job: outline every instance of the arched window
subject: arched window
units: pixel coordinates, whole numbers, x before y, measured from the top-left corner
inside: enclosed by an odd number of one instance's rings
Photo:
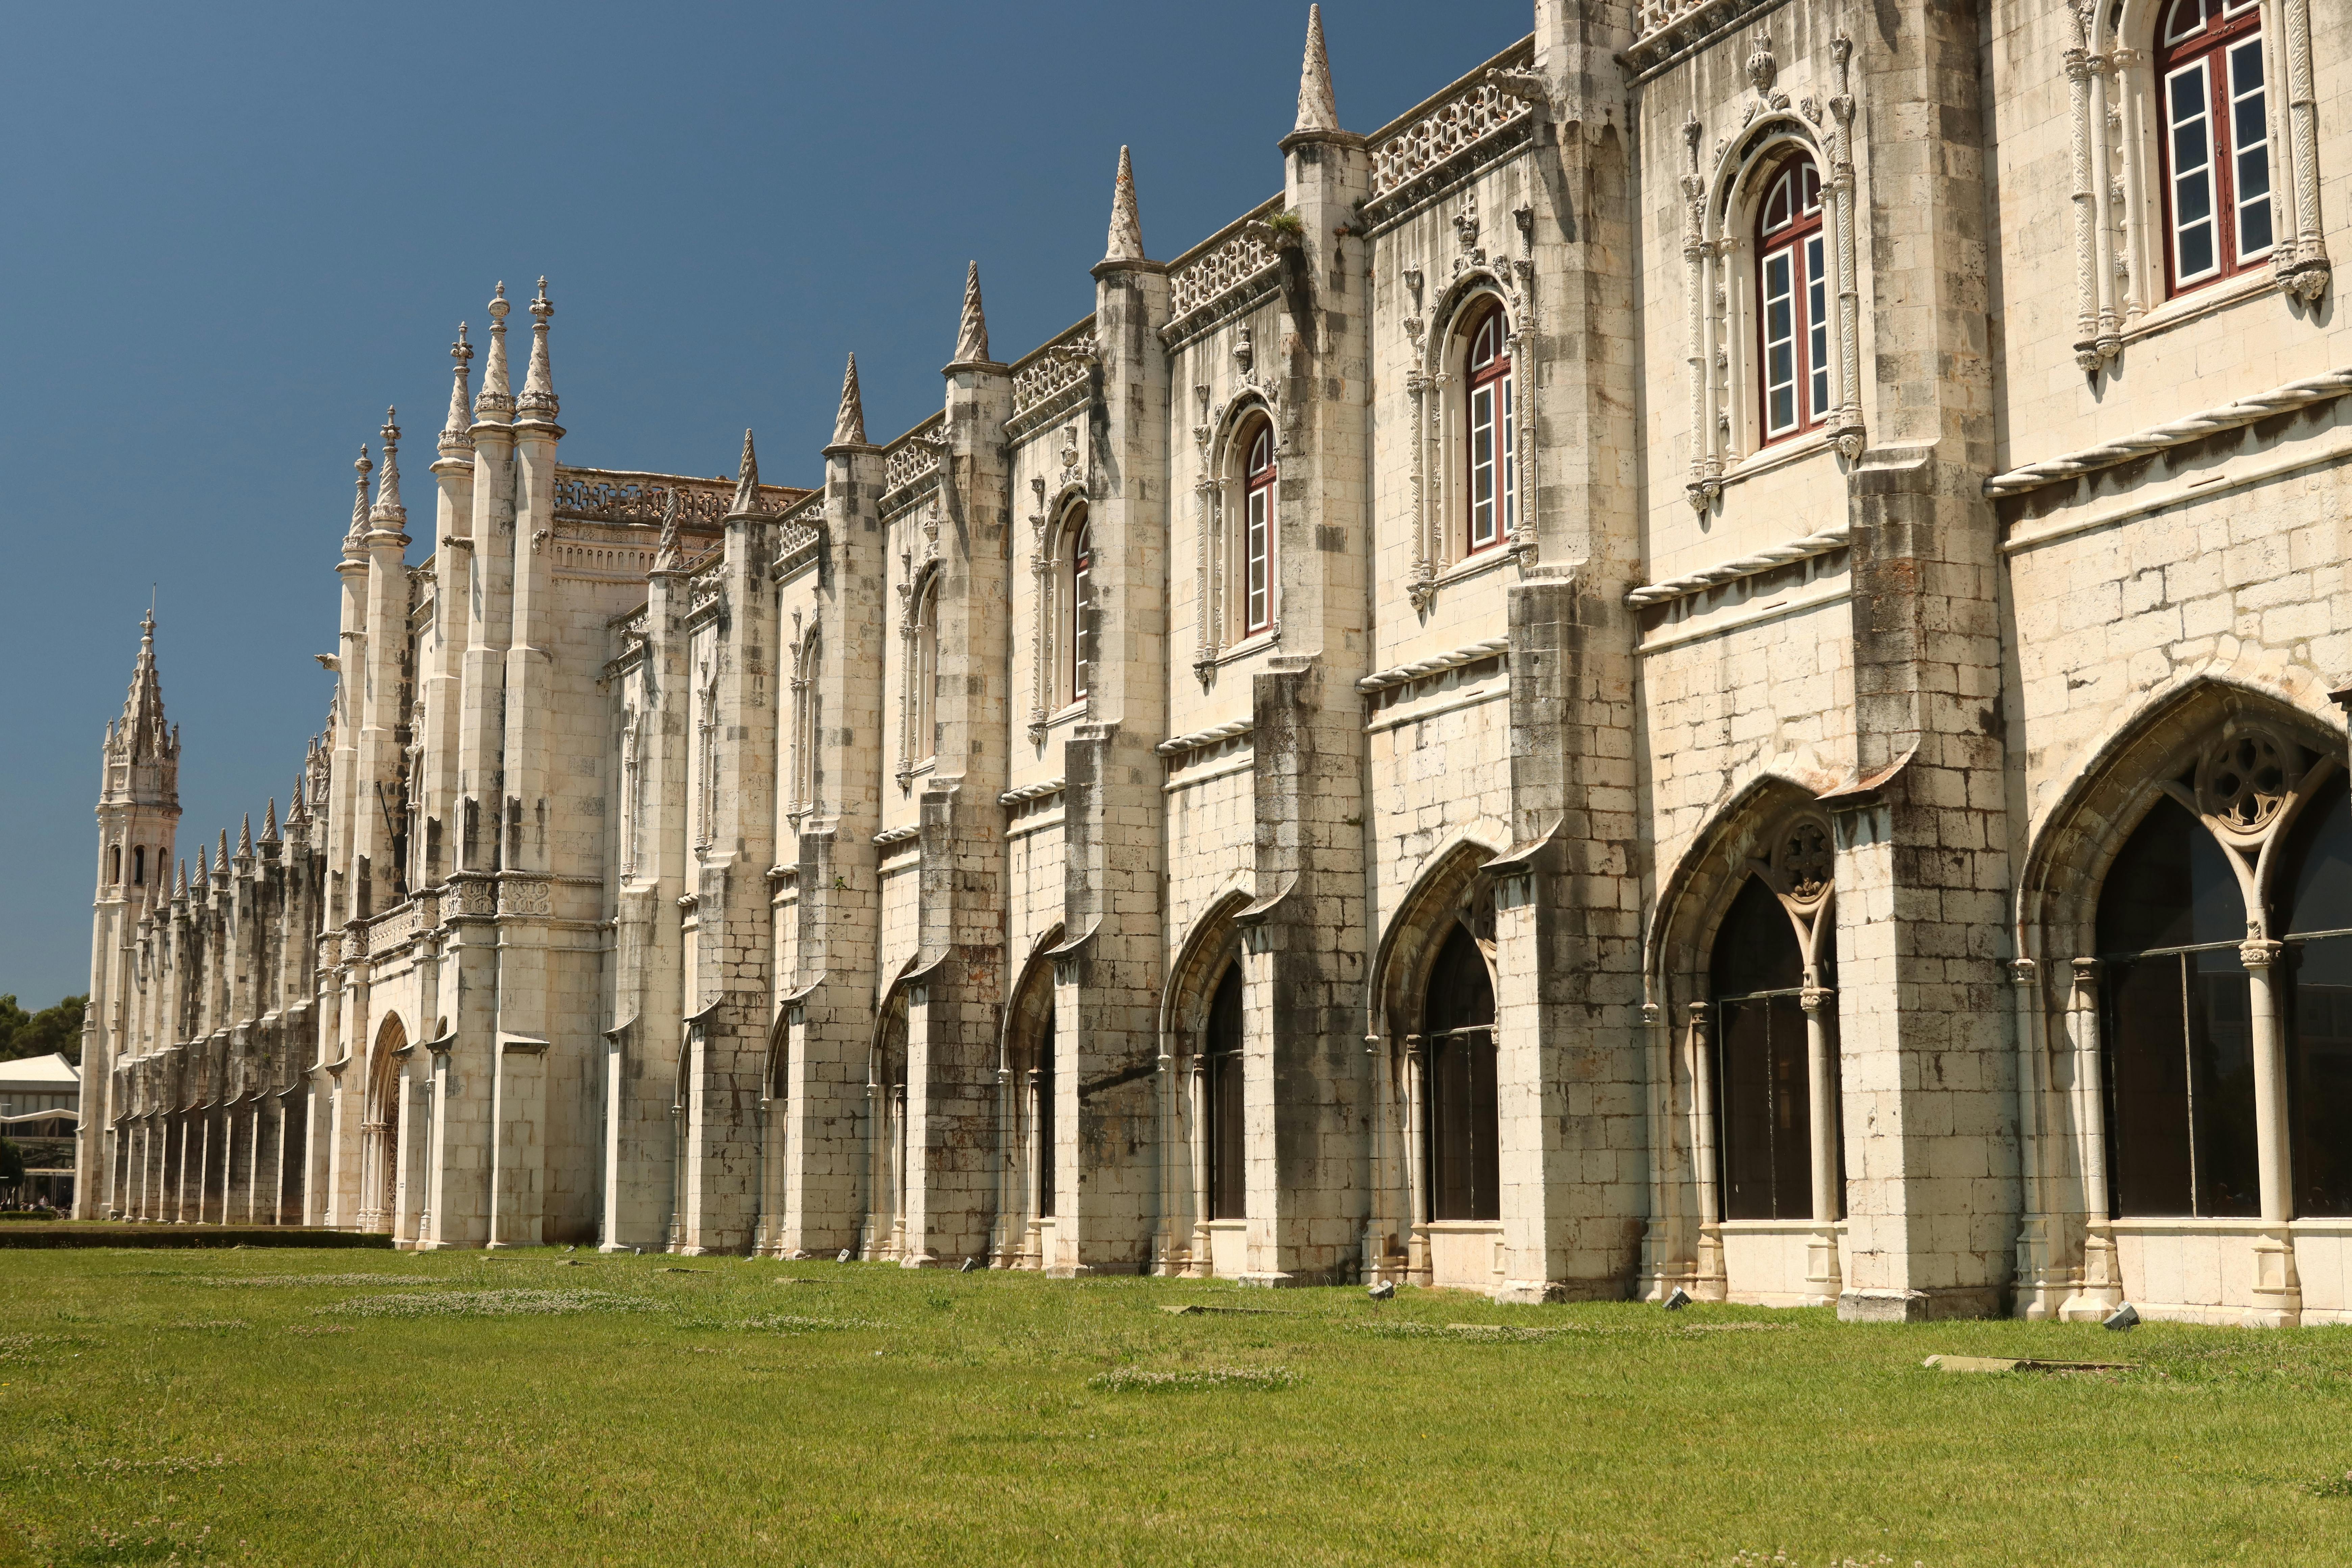
[[[1095,636],[1093,623],[1091,528],[1086,507],[1082,503],[1073,509],[1064,524],[1069,543],[1068,587],[1066,598],[1068,608],[1065,627],[1065,646],[1069,649],[1067,680],[1069,701],[1084,700],[1090,690],[1095,650]]]
[[[1498,305],[1489,305],[1470,330],[1465,368],[1468,393],[1466,400],[1467,552],[1475,552],[1499,544],[1516,527],[1515,388],[1504,313]]]
[[[1760,876],[1750,876],[1729,909],[1716,937],[1709,976],[1715,1008],[1719,1177],[1722,1217],[1727,1220],[1811,1218],[1807,1019],[1802,1007],[1803,956],[1794,924],[1780,900]]]
[[[121,847],[118,844],[108,847],[108,868],[106,880],[110,885],[120,885],[121,881]]]
[[[1244,471],[1244,503],[1240,540],[1241,567],[1239,595],[1243,635],[1249,636],[1266,630],[1273,625],[1276,531],[1276,464],[1272,424],[1261,416],[1244,436],[1245,458]]]
[[[1203,1040],[1203,1139],[1207,1158],[1208,1219],[1240,1218],[1246,1215],[1246,1181],[1244,1085],[1244,987],[1240,965],[1230,963],[1213,997]]]
[[[2276,885],[2286,907],[2284,974],[2289,977],[2287,1060],[2295,1214],[2315,1217],[2352,1216],[2352,798],[2340,773],[2306,805],[2291,838]]]
[[[1035,1052],[1032,1075],[1034,1087],[1037,1194],[1034,1213],[1042,1219],[1055,1216],[1056,1183],[1055,1101],[1055,1090],[1056,1022],[1053,1002],[1048,999]]]
[[[940,656],[938,579],[935,574],[919,590],[909,676],[910,762],[918,765],[935,759],[937,752],[936,700]]]
[[[2106,966],[2105,1045],[2112,1204],[2118,1215],[2252,1217],[2261,1213],[2249,981],[2239,953],[2248,930],[2241,881],[2219,839],[2169,796],[2160,798],[2126,844],[2102,888],[2096,916],[2097,944]]]
[[[2172,292],[2183,291],[2245,269],[2269,256],[2273,241],[2265,73],[2258,0],[2171,0],[2157,29],[2157,68],[2162,108],[2162,159],[2168,279]]]
[[[132,863],[132,880],[134,885],[144,885],[144,847],[142,846],[133,847]]]
[[[1429,1216],[1433,1220],[1492,1221],[1500,1218],[1496,1054],[1494,1034],[1495,999],[1490,973],[1477,941],[1458,922],[1440,951],[1430,977],[1423,1020],[1428,1063],[1427,1162]]]
[[[1759,379],[1761,437],[1768,444],[1822,424],[1832,411],[1830,371],[1828,270],[1819,172],[1811,156],[1800,153],[1770,177],[1757,221],[1757,290],[1761,374]]]

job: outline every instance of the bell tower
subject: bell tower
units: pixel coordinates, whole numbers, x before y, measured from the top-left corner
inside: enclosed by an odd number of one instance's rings
[[[96,807],[99,829],[89,994],[83,1026],[81,1110],[74,1205],[75,1217],[103,1217],[105,1211],[106,1141],[112,1114],[109,1100],[113,1061],[136,1047],[124,1038],[130,1008],[131,963],[124,948],[152,890],[160,891],[172,856],[179,807],[176,786],[180,745],[176,731],[165,720],[154,650],[154,619],[152,609],[142,621],[141,645],[121,716],[108,725],[102,749],[101,793]]]

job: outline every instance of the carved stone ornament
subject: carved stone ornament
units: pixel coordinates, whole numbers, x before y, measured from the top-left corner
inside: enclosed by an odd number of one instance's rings
[[[1777,64],[1769,30],[1759,26],[1752,36],[1751,49],[1744,63],[1744,76],[1759,99],[1769,96],[1777,79]]]
[[[1773,849],[1772,865],[1780,877],[1786,897],[1801,905],[1815,904],[1830,891],[1833,876],[1833,847],[1828,823],[1809,816],[1791,824],[1780,834]]]
[[[2252,837],[2260,835],[2278,818],[2302,773],[2295,748],[2265,731],[2248,729],[2229,737],[2210,749],[2200,760],[2195,772],[2195,795],[2200,813],[2238,837]]]

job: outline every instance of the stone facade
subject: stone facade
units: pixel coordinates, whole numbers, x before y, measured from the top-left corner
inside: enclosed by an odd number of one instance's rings
[[[171,881],[176,760],[148,642],[106,759],[81,1193],[87,1213],[378,1228],[417,1248],[566,1243],[1302,1283],[1401,1279],[1525,1300],[1666,1295],[1836,1306],[1849,1318],[2144,1313],[2256,1322],[2352,1321],[2351,1042],[2329,1034],[2336,899],[2352,603],[2344,574],[2352,356],[2328,270],[2352,180],[2352,22],[2306,0],[1835,5],[1824,0],[1538,0],[1533,36],[1370,135],[1343,130],[1314,16],[1280,193],[1171,261],[1150,260],[1125,149],[1090,316],[1020,358],[992,358],[974,266],[938,415],[878,445],[865,431],[854,359],[812,488],[762,486],[748,432],[735,484],[562,465],[542,282],[523,393],[509,392],[502,287],[478,395],[462,331],[424,561],[411,565],[394,422],[344,542],[337,699],[285,816]],[[2175,808],[2234,876],[2243,931],[2112,951],[2158,822]],[[2235,138],[2190,194],[2189,79]],[[2201,989],[2168,1026],[2129,988],[2168,964]],[[2172,1126],[2164,1027],[2189,1053]],[[2225,240],[2185,228],[2221,192]]]

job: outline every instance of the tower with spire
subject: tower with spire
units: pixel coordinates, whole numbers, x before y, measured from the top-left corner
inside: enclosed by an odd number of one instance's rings
[[[76,1216],[95,1218],[104,1215],[110,1118],[107,1090],[131,1013],[131,949],[142,912],[164,882],[181,813],[177,792],[180,738],[166,718],[155,651],[155,618],[152,607],[142,620],[140,646],[121,716],[107,726],[101,750],[101,789],[95,810],[99,826],[89,999],[83,1024],[83,1113],[77,1155]]]

